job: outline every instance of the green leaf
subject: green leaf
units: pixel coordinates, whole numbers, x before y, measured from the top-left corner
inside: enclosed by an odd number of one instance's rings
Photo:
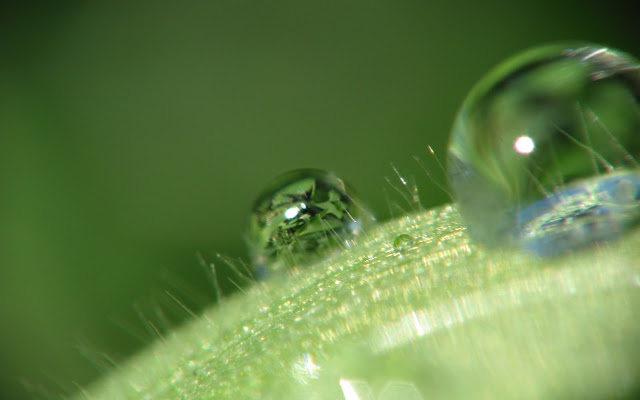
[[[611,243],[603,243],[553,259],[540,259],[522,252],[499,251],[489,252],[470,241],[455,209],[447,206],[377,225],[352,246],[282,278],[254,284],[247,292],[210,307],[203,315],[161,339],[79,394],[77,398],[106,399],[386,399],[605,398],[632,397],[640,381],[639,343],[640,265],[638,258],[640,231],[636,230]],[[414,237],[413,244],[399,252],[394,247],[394,239],[402,233]]]

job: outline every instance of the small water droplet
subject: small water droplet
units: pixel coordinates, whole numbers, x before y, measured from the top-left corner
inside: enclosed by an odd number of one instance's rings
[[[593,44],[557,44],[531,49],[505,62],[479,82],[464,101],[454,125],[448,151],[447,174],[458,206],[472,236],[490,246],[513,245],[531,250],[539,254],[554,254],[595,241],[614,237],[640,219],[640,63],[626,53]]]
[[[363,227],[372,221],[373,217],[354,196],[352,188],[334,174],[326,171],[315,169],[298,169],[280,175],[271,181],[255,202],[251,216],[248,240],[254,267],[258,277],[265,277],[267,273],[285,269],[337,246],[347,247],[348,240],[362,232]]]
[[[412,247],[414,243],[414,238],[411,236],[407,234],[401,234],[394,239],[393,245],[395,249],[396,250],[401,252],[406,251]]]

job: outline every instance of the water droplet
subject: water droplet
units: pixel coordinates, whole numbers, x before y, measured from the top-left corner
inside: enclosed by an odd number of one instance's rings
[[[409,249],[413,246],[414,242],[414,241],[413,237],[407,234],[401,234],[394,239],[393,245],[395,249],[396,250],[401,252]]]
[[[352,188],[332,173],[316,169],[299,169],[282,174],[271,181],[255,202],[250,220],[248,239],[254,267],[258,277],[264,277],[267,273],[285,269],[324,252],[328,249],[338,246],[346,247],[350,239],[361,232],[364,225],[372,221],[373,217],[354,196]]]
[[[640,62],[625,53],[593,44],[558,44],[532,49],[509,60],[490,73],[474,87],[462,105],[454,125],[448,151],[447,173],[458,207],[473,237],[491,246],[512,245],[528,249],[540,254],[554,254],[598,240],[612,238],[639,220],[640,214]]]

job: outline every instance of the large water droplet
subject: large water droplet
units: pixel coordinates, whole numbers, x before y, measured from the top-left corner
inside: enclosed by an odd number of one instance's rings
[[[278,176],[269,183],[255,202],[250,220],[248,239],[253,264],[258,276],[263,277],[268,273],[294,266],[337,246],[348,246],[349,240],[362,231],[363,226],[373,220],[372,216],[354,196],[353,191],[346,183],[332,173],[317,169],[298,169]]]
[[[462,105],[454,125],[448,151],[447,174],[456,200],[472,236],[488,245],[508,244],[526,248],[540,254],[554,254],[595,241],[613,237],[636,222],[640,216],[640,63],[628,54],[593,44],[557,44],[533,49],[508,60],[481,80],[472,90]]]

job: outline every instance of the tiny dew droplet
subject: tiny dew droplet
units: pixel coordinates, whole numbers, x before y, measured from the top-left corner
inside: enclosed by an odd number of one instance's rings
[[[447,175],[460,211],[472,236],[490,246],[513,245],[542,254],[555,254],[599,240],[612,238],[637,222],[640,215],[640,62],[623,52],[593,44],[555,44],[529,50],[505,62],[481,80],[472,90],[463,103],[454,124],[448,150]]]
[[[258,197],[254,204],[249,224],[248,241],[254,268],[258,277],[264,277],[270,273],[292,267],[301,262],[306,261],[336,246],[344,246],[349,240],[362,231],[363,226],[373,221],[373,217],[355,197],[352,189],[342,180],[332,173],[317,169],[297,169],[280,175],[273,179]]]
[[[407,234],[401,234],[394,239],[393,245],[395,249],[396,250],[401,252],[409,249],[413,246],[414,242],[414,238],[411,236]]]

